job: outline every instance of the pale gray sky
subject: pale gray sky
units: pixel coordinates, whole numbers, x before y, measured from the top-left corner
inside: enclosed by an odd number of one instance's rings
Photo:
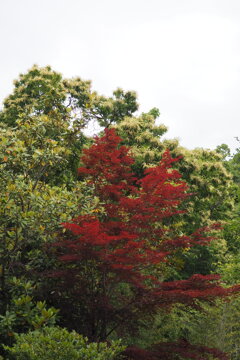
[[[1,73],[0,102],[11,92],[13,81],[20,72],[25,72],[35,63],[41,66],[49,65],[67,77],[79,76],[83,78],[92,80],[93,88],[102,94],[109,95],[117,87],[137,91],[142,112],[154,107],[158,107],[161,112],[160,121],[169,127],[167,138],[178,137],[182,145],[189,148],[200,147],[214,148],[221,143],[226,143],[233,149],[238,146],[233,136],[240,136],[240,0],[234,0],[67,0],[0,0],[0,15]]]

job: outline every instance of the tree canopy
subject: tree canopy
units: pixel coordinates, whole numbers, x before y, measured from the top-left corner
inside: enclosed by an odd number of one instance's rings
[[[125,359],[212,359],[227,359],[226,349],[232,354],[232,360],[238,352],[227,339],[219,350],[213,349],[218,343],[210,333],[212,343],[204,338],[204,327],[211,318],[212,329],[217,326],[212,317],[222,319],[223,308],[232,322],[238,308],[239,210],[239,183],[238,179],[239,151],[231,158],[227,146],[220,145],[215,151],[204,149],[189,150],[180,146],[177,140],[162,140],[167,128],[157,120],[161,112],[155,108],[146,113],[139,114],[136,92],[118,89],[108,98],[91,90],[91,82],[78,78],[66,79],[49,66],[42,68],[35,65],[25,74],[21,74],[11,94],[5,100],[0,115],[0,166],[1,188],[0,253],[1,257],[0,276],[0,303],[1,355],[25,357],[19,350],[23,341],[33,341],[36,349],[41,349],[47,340],[45,331],[66,339],[66,348],[77,354],[71,342],[76,337],[81,343],[81,350],[91,360],[98,342],[102,350],[102,359],[118,359],[120,350]],[[101,128],[98,137],[86,136],[86,129],[94,122]],[[27,344],[26,349],[31,360],[41,360],[32,354]],[[87,336],[92,345],[88,347],[81,336]],[[236,343],[236,336],[233,330],[223,330],[229,332]],[[194,320],[200,325],[197,338]],[[228,306],[221,302],[221,298],[229,298]],[[233,329],[227,321],[223,329]],[[225,284],[217,273],[222,273]],[[107,347],[106,342],[112,343],[112,347]],[[122,338],[123,346],[117,341]],[[50,345],[56,347],[54,340]]]

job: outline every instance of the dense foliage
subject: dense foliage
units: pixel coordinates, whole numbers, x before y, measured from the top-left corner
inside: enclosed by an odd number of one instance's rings
[[[71,359],[117,359],[122,348],[117,340],[121,338],[125,348],[121,356],[126,359],[227,359],[226,350],[232,359],[238,359],[238,334],[239,280],[239,150],[231,157],[226,145],[219,146],[216,151],[202,149],[188,150],[180,147],[176,140],[160,140],[167,130],[164,125],[155,125],[160,112],[156,109],[136,116],[138,106],[135,93],[118,89],[108,98],[91,91],[91,82],[80,79],[65,79],[49,67],[41,68],[35,66],[17,80],[13,92],[5,101],[0,116],[0,212],[0,253],[1,257],[0,278],[0,330],[1,354],[7,359],[48,359],[52,357]],[[86,137],[85,129],[94,123],[106,129],[97,138]],[[221,328],[221,342],[215,333]],[[222,273],[223,283],[217,273]],[[49,351],[43,351],[48,343]],[[60,338],[63,348],[59,347]]]
[[[17,360],[53,360],[51,359],[60,360],[113,360],[123,349],[119,342],[113,342],[111,346],[109,346],[105,343],[88,343],[88,339],[83,337],[75,332],[69,332],[65,329],[57,327],[46,327],[41,330],[37,330],[24,334],[16,335],[16,344],[12,347],[8,347],[9,353]]]

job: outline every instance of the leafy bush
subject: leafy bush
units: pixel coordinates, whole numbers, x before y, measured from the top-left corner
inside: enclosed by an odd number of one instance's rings
[[[75,332],[68,332],[66,329],[58,327],[45,327],[40,330],[36,330],[25,334],[16,335],[16,343],[11,347],[5,347],[15,360],[95,360],[114,360],[118,354],[123,351],[124,347],[120,343],[120,341],[114,341],[110,347],[105,343],[88,343],[88,340]]]
[[[7,285],[9,288],[8,292],[9,296],[8,301],[8,305],[5,310],[3,305],[1,308],[0,323],[0,354],[2,354],[3,349],[3,345],[12,345],[14,341],[14,333],[25,333],[28,331],[38,329],[47,326],[54,326],[58,310],[53,307],[48,307],[44,301],[37,301],[34,297],[34,292],[38,285],[23,278],[11,277],[13,278],[8,278]]]

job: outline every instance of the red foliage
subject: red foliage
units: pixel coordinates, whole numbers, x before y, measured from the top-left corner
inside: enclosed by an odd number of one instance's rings
[[[62,224],[68,231],[68,237],[54,245],[58,250],[63,270],[54,274],[63,280],[63,287],[81,306],[82,316],[92,327],[85,331],[91,340],[104,339],[116,328],[126,326],[131,323],[131,317],[137,317],[146,310],[151,312],[160,307],[166,307],[174,303],[193,305],[196,299],[211,301],[216,297],[228,295],[232,292],[240,291],[238,286],[230,289],[221,288],[218,275],[194,275],[188,280],[161,282],[154,274],[157,264],[168,261],[168,258],[176,249],[190,247],[196,244],[207,245],[212,238],[208,235],[210,228],[200,229],[190,236],[171,237],[171,228],[166,226],[166,219],[183,212],[178,207],[184,199],[189,196],[187,184],[181,180],[179,172],[172,169],[172,164],[179,159],[173,159],[168,151],[165,152],[159,165],[146,170],[143,179],[136,179],[131,170],[133,160],[128,154],[128,149],[120,144],[121,140],[113,130],[106,130],[104,136],[96,139],[94,145],[84,152],[82,159],[83,165],[79,170],[79,174],[86,177],[95,190],[104,209],[104,214],[83,215],[73,219],[71,223]],[[138,355],[128,355],[134,359],[173,359],[173,357],[160,356],[159,350],[164,355],[164,348],[159,345],[154,352],[146,354],[144,350],[138,350]],[[184,349],[190,359],[203,359],[195,354],[195,348],[186,348],[181,342],[176,346],[180,355]],[[121,288],[122,283],[128,286],[125,292]]]
[[[167,260],[167,256],[177,248],[191,247],[197,244],[207,244],[212,238],[203,234],[211,229],[207,228],[199,230],[190,236],[183,236],[173,239],[169,239],[169,230],[163,223],[164,219],[181,213],[178,207],[189,194],[187,192],[188,188],[185,182],[181,181],[179,172],[171,168],[172,164],[179,159],[171,158],[169,151],[165,152],[159,165],[146,170],[144,178],[137,180],[132,173],[131,168],[133,160],[128,154],[128,148],[120,146],[121,138],[116,135],[114,130],[106,130],[104,136],[95,140],[95,144],[85,151],[81,161],[85,164],[79,168],[79,174],[87,176],[89,183],[94,185],[95,193],[99,198],[105,209],[105,215],[84,215],[75,219],[70,223],[64,223],[63,227],[71,231],[75,237],[61,243],[62,248],[66,248],[68,253],[61,256],[62,261],[74,261],[84,259],[86,255],[86,250],[91,248],[91,256],[94,252],[94,259],[98,261],[100,267],[105,268],[130,282],[134,280],[135,286],[144,287],[144,280],[150,277],[146,275],[139,278],[139,272]],[[205,277],[201,282],[208,284],[209,278]],[[168,291],[160,283],[161,291]],[[140,280],[137,285],[135,281],[136,276]]]
[[[209,354],[214,357],[214,359],[224,360],[228,360],[229,358],[225,353],[216,349],[205,347],[206,346],[193,345],[184,339],[183,339],[175,343],[163,343],[152,346],[151,350],[144,350],[137,347],[129,347],[125,350],[123,354],[125,359],[132,360],[175,360],[179,359],[179,357],[187,359],[200,360],[204,360],[208,359]]]

